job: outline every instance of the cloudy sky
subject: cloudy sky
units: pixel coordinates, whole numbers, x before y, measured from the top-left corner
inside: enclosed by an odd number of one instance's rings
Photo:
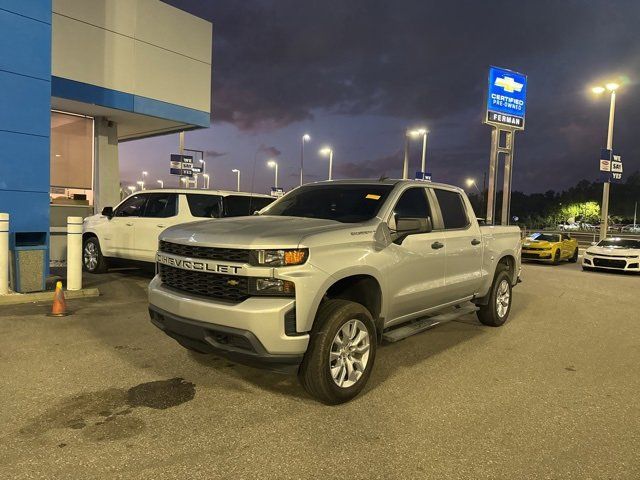
[[[514,189],[529,192],[565,188],[584,178],[597,179],[599,151],[605,145],[609,98],[594,98],[588,87],[611,78],[623,84],[618,96],[614,145],[622,154],[626,173],[640,168],[640,38],[640,3],[636,0],[507,0],[438,0],[164,0],[170,4],[213,22],[214,36],[211,128],[186,133],[186,147],[206,151],[207,167],[217,188],[234,188],[233,168],[241,169],[243,190],[266,191],[273,183],[273,173],[265,164],[274,155],[280,166],[280,183],[289,188],[298,184],[301,134],[309,133],[313,139],[305,148],[305,176],[309,181],[327,178],[328,161],[317,154],[321,146],[330,145],[334,148],[334,178],[400,176],[405,128],[425,125],[430,131],[426,165],[435,180],[461,185],[468,176],[480,180],[488,166],[490,127],[482,124],[488,67],[496,64],[528,75],[527,129],[516,137]],[[122,179],[133,182],[141,169],[149,170],[151,178],[164,178],[168,186],[178,182],[168,174],[168,154],[177,150],[178,138],[174,135],[125,143],[120,146]],[[412,143],[410,173],[419,169],[420,143]]]

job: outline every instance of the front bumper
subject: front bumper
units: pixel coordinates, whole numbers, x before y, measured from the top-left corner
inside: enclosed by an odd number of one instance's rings
[[[601,269],[608,270],[640,273],[640,261],[637,257],[633,258],[592,255],[584,254],[582,265],[585,268]]]
[[[553,250],[528,250],[522,249],[522,260],[551,261],[553,260]]]
[[[296,373],[303,359],[303,355],[274,355],[268,353],[255,335],[249,331],[190,320],[170,313],[150,305],[149,310],[152,323],[183,346],[204,353],[212,353],[237,363],[266,369],[282,373]]]
[[[160,313],[164,317],[173,319],[165,330],[169,335],[177,323],[191,322],[199,325],[200,330],[232,329],[240,332],[240,336],[248,337],[245,332],[250,334],[253,352],[249,351],[249,359],[252,364],[264,364],[267,368],[270,364],[277,363],[277,356],[287,363],[294,361],[290,357],[296,357],[300,360],[306,351],[310,335],[305,333],[289,335],[285,332],[285,315],[291,314],[296,305],[294,298],[260,297],[251,297],[239,303],[224,302],[171,289],[162,285],[160,278],[156,275],[149,285],[149,309]],[[224,355],[227,348],[218,343],[214,345],[204,338],[203,332],[196,332],[195,339],[209,345],[207,349],[215,348],[217,353]],[[242,362],[237,357],[235,361]]]

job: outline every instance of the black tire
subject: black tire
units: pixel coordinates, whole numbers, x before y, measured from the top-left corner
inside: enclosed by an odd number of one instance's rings
[[[85,272],[97,274],[106,272],[108,268],[108,264],[101,251],[99,242],[96,237],[88,237],[83,244],[83,253],[82,257],[83,261],[83,269]],[[89,260],[91,250],[96,256],[96,260],[95,264]]]
[[[560,261],[561,255],[561,253],[559,249],[557,249],[554,254],[553,260],[552,263],[554,265],[558,265]]]
[[[485,305],[479,305],[479,309],[476,313],[478,318],[481,323],[488,326],[497,327],[501,326],[507,321],[510,311],[512,303],[512,292],[511,277],[509,271],[504,269],[497,272],[489,293],[488,303]],[[499,290],[503,287],[505,281],[508,294],[508,304],[505,312],[500,315],[497,303]]]
[[[578,259],[578,253],[579,255],[578,248],[576,248],[571,258],[569,258],[569,262],[572,263],[577,263]]]
[[[591,267],[589,267],[582,265],[582,270],[585,271],[591,271],[594,269]]]
[[[369,311],[360,304],[346,300],[332,299],[324,302],[320,307],[316,316],[310,338],[309,345],[298,374],[299,380],[308,393],[322,402],[331,405],[343,403],[352,399],[360,393],[366,384],[371,373],[375,359],[377,345],[376,327]],[[347,386],[339,386],[332,376],[330,355],[334,340],[342,328],[351,320],[357,320],[364,326],[368,337],[368,357],[364,369],[353,385]]]

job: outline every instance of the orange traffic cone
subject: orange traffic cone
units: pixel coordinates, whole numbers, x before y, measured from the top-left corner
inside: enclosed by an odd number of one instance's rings
[[[67,316],[68,314],[66,307],[66,303],[63,289],[62,288],[62,281],[57,281],[56,286],[51,313],[47,316],[58,317]]]

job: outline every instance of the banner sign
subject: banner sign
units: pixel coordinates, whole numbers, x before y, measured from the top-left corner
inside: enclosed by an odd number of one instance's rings
[[[486,123],[497,125],[501,125],[508,126],[519,129],[524,129],[525,124],[527,79],[526,75],[502,68],[494,67],[490,67],[489,74],[487,101]]]
[[[600,170],[603,174],[603,181],[612,181],[616,182],[622,180],[623,168],[621,157],[616,150],[605,149],[601,149],[599,165],[600,163]]]

